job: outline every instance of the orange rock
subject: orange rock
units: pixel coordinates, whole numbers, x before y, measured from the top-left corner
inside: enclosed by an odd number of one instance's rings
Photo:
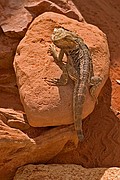
[[[35,17],[45,12],[55,12],[60,14],[64,14],[68,17],[75,19],[79,21],[83,21],[84,20],[82,16],[75,6],[74,5],[72,1],[67,2],[67,0],[56,0],[58,1],[54,0],[53,1],[47,0],[39,0],[39,2],[36,0],[33,1],[35,2],[30,3],[30,6],[29,3],[26,4],[29,4],[25,6],[26,9]]]
[[[25,158],[25,157],[28,153],[31,148],[29,148],[34,146],[34,141],[25,135],[25,134],[18,130],[11,128],[6,125],[0,120],[0,156],[0,178],[4,180],[5,179],[9,179],[14,172],[17,166],[18,168],[21,163],[24,164]],[[23,159],[24,156],[24,161]]]
[[[48,180],[46,179],[55,180],[55,179],[60,180],[62,179],[69,180],[106,180],[108,179],[113,180],[118,180],[120,176],[120,168],[115,167],[111,168],[83,168],[82,166],[76,165],[60,165],[56,164],[48,165],[34,165],[30,164],[23,167],[20,167],[17,171],[15,175],[14,180],[19,180],[34,179],[43,180],[41,179]]]
[[[30,22],[31,22],[33,18],[31,14],[24,8],[25,2],[25,0],[22,1],[24,2],[18,1],[18,3],[17,3],[13,1],[5,2],[7,1],[0,2],[0,10],[1,8],[0,17],[0,24],[4,32],[7,36],[20,38],[24,36],[25,30]]]
[[[63,148],[65,144],[69,141],[74,141],[76,138],[76,134],[73,126],[61,127],[55,128],[48,130],[44,131],[40,130],[38,131],[41,131],[41,135],[35,138],[30,138],[25,134],[17,129],[11,128],[6,125],[0,120],[0,179],[3,180],[7,180],[14,179],[12,178],[17,168],[23,165],[30,163],[35,163],[39,162],[41,163],[45,163],[51,159],[59,153]],[[74,144],[72,144],[71,149],[71,150],[76,148]]]
[[[84,23],[79,22],[59,14],[48,12],[50,13],[45,13],[35,19],[29,28],[24,39],[20,43],[17,49],[17,52],[14,61],[14,68],[16,73],[17,79],[21,100],[23,104],[29,122],[31,126],[37,127],[50,126],[54,126],[66,124],[73,124],[72,103],[73,83],[69,82],[67,86],[55,87],[57,86],[49,86],[44,80],[45,77],[49,78],[60,77],[61,71],[53,61],[53,59],[48,52],[49,46],[51,43],[51,35],[55,26],[60,25],[70,30],[75,32],[81,36],[90,49],[92,55],[94,70],[95,75],[100,75],[103,79],[103,80],[100,86],[96,91],[96,96],[97,98],[108,77],[109,71],[109,52],[106,37],[97,27]],[[86,101],[84,105],[83,112],[83,119],[93,111],[95,104],[88,91]]]
[[[1,119],[3,122],[11,127],[18,129],[20,129],[22,131],[26,130],[30,128],[29,124],[25,121],[24,115],[20,112],[14,111],[16,110],[10,109],[0,108],[0,115]]]
[[[17,3],[14,1],[9,1],[1,0],[0,3],[0,43],[0,68],[8,69],[13,68],[13,61],[16,48],[20,40],[23,38],[27,28],[33,18],[31,14],[24,8],[24,3],[26,2],[23,2],[24,0],[22,2],[18,1]]]

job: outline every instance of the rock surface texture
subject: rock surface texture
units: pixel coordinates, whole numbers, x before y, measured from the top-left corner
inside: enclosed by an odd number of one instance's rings
[[[22,131],[23,129],[23,131],[28,129],[30,128],[29,124],[25,121],[25,117],[24,119],[25,114],[20,113],[22,112],[17,112],[12,109],[10,109],[0,108],[0,117],[3,122],[9,126],[14,128],[19,129]]]
[[[23,165],[31,163],[45,163],[51,159],[55,156],[61,151],[68,141],[72,142],[67,146],[70,147],[65,150],[67,152],[71,150],[76,148],[73,142],[76,138],[76,134],[74,130],[73,126],[64,127],[60,127],[52,129],[29,129],[29,131],[24,132],[24,133],[19,130],[12,128],[9,127],[3,123],[3,115],[2,117],[0,113],[0,166],[0,179],[3,180],[7,180],[12,179],[13,176],[17,168]],[[37,138],[36,136],[37,133]]]
[[[73,85],[70,81],[67,86],[63,86],[59,87],[55,86],[50,86],[44,81],[44,77],[49,79],[55,77],[59,78],[61,74],[61,71],[53,61],[53,59],[48,52],[51,41],[51,35],[55,27],[60,25],[67,29],[75,32],[81,37],[82,37],[90,49],[92,57],[94,69],[94,74],[99,76],[103,79],[100,87],[96,89],[96,96],[97,98],[108,77],[109,71],[109,52],[107,43],[105,35],[97,28],[93,26],[86,23],[76,21],[62,15],[57,14],[49,12],[50,13],[45,13],[37,17],[30,26],[25,36],[20,43],[17,49],[17,52],[14,61],[14,67],[16,74],[21,100],[23,104],[30,125],[35,127],[54,126],[73,123],[72,106],[72,101]],[[92,98],[88,91],[87,95],[83,110],[83,118],[87,117],[93,110],[96,102]]]
[[[112,168],[91,168],[87,169],[77,165],[58,165],[54,164],[52,165],[27,165],[22,167],[18,169],[14,178],[14,180],[36,180],[56,180],[54,179],[60,180],[64,179],[65,180],[119,180],[120,178],[120,169],[116,167]]]
[[[73,2],[70,0],[28,0],[0,0],[0,84],[0,107],[6,113],[11,113],[12,110],[13,119],[9,119],[10,116],[5,117],[2,111],[0,114],[0,180],[13,180],[16,170],[21,167],[17,172],[15,178],[30,179],[42,177],[41,179],[56,179],[60,177],[63,179],[72,179],[71,177],[76,180],[78,176],[84,179],[93,180],[107,179],[114,180],[120,179],[119,174],[120,168],[112,168],[106,169],[103,167],[120,167],[120,85],[116,80],[120,80],[120,43],[119,39],[120,35],[120,0],[107,0],[109,1],[99,0],[74,0]],[[76,32],[83,36],[91,51],[94,61],[104,59],[106,57],[100,57],[100,46],[98,38],[104,36],[97,28],[99,28],[106,34],[109,45],[111,62],[110,65],[110,79],[107,80],[101,91],[98,99],[98,103],[95,107],[94,112],[83,121],[83,128],[85,135],[85,141],[79,144],[77,148],[75,147],[76,139],[76,135],[73,125],[69,125],[56,127],[30,127],[27,129],[21,131],[15,128],[14,120],[18,119],[24,121],[23,115],[25,115],[24,109],[21,103],[15,77],[15,73],[13,69],[13,61],[16,49],[20,41],[24,36],[30,24],[34,18],[47,11],[63,14],[67,17],[71,18],[83,23],[89,30],[78,29],[77,26]],[[20,71],[26,67],[27,71],[27,76],[31,74],[35,66],[32,62],[39,62],[38,67],[43,63],[39,61],[40,57],[44,57],[43,62],[47,62],[46,63],[40,73],[37,68],[38,75],[34,74],[33,79],[36,75],[37,80],[33,83],[28,79],[26,83],[33,84],[41,83],[39,78],[43,77],[44,75],[51,78],[51,75],[59,77],[61,73],[58,67],[54,64],[53,59],[47,51],[51,41],[50,36],[53,29],[53,24],[54,22],[48,22],[41,27],[37,23],[40,18],[39,16],[34,22],[37,24],[32,24],[27,33],[27,37],[31,33],[31,35],[23,40],[24,44],[26,39],[28,44],[27,48],[23,50],[29,53],[28,48],[30,42],[30,49],[33,49],[34,53],[27,54],[27,63],[30,56],[33,61],[28,65],[32,68],[28,70],[26,65],[21,67]],[[57,101],[62,98],[57,93],[64,95],[63,99],[67,102],[66,95],[63,89],[59,89],[56,87],[50,87],[46,84],[45,90],[46,89],[50,88],[48,93],[55,92]],[[87,169],[74,165],[55,165],[43,166],[45,165],[35,166],[31,165],[23,167],[23,165],[32,163],[61,164],[78,164],[87,168]],[[70,81],[68,86],[64,87],[67,92],[71,93],[69,99],[71,103],[73,83]],[[87,22],[96,26],[94,34],[97,30],[101,33],[96,34],[95,41],[93,34],[93,26],[89,26]],[[35,91],[36,96],[41,95],[40,98],[44,95],[39,90],[39,85],[37,90],[34,87],[32,92]],[[74,31],[74,27],[70,24],[66,23],[65,27]],[[38,52],[44,49],[43,54],[39,57]],[[18,83],[21,85],[27,80],[25,79]],[[72,118],[72,107],[69,106],[70,112]],[[23,71],[22,77],[25,77],[26,71]],[[39,36],[36,43],[34,36]],[[44,107],[46,107],[46,101],[44,101]],[[13,124],[11,129],[9,122]],[[43,103],[38,105],[43,107]],[[51,23],[52,26],[46,26]],[[93,66],[97,67],[95,62]],[[21,92],[23,89],[19,86]],[[101,167],[100,169],[96,169],[96,167]],[[43,30],[42,34],[38,33]],[[31,92],[24,91],[28,94]],[[106,38],[104,43],[102,42],[105,46]],[[52,170],[56,168],[56,172]],[[89,37],[92,33],[92,38]],[[103,46],[101,50],[105,47]],[[21,51],[23,55],[22,48]],[[43,78],[42,83],[44,83]]]
[[[117,82],[116,84],[116,79],[120,79],[120,43],[119,39],[120,35],[120,2],[119,0],[113,1],[115,0],[110,0],[105,2],[104,0],[97,1],[95,0],[73,0],[74,3],[83,16],[87,22],[93,24],[101,29],[107,36],[110,52],[111,61],[110,76],[111,81],[112,85],[111,104],[113,109],[120,112],[120,85]],[[120,119],[120,113],[118,115]]]

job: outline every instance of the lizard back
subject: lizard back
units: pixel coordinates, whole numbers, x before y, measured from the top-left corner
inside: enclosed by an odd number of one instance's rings
[[[83,105],[85,101],[86,97],[87,88],[89,88],[90,79],[91,75],[90,72],[91,58],[88,47],[87,47],[81,39],[81,38],[78,37],[76,40],[77,44],[78,43],[76,47],[73,49],[68,51],[67,54],[68,59],[71,59],[73,66],[76,71],[78,75],[78,77],[75,82],[74,84],[75,84],[73,96],[73,108],[74,118],[75,128],[77,132],[79,139],[81,140],[85,137],[83,136],[82,123],[82,117]]]
[[[55,45],[59,48],[61,49],[61,54],[60,52],[58,59],[54,54],[54,59],[56,59],[57,64],[61,64],[59,63],[62,62],[63,54],[65,53],[67,57],[66,70],[69,76],[74,82],[73,104],[73,109],[74,119],[75,129],[77,132],[78,138],[81,140],[79,141],[83,140],[84,136],[83,137],[82,122],[82,115],[83,107],[84,101],[85,103],[87,89],[89,88],[91,76],[93,76],[93,71],[92,62],[89,50],[85,43],[83,41],[79,36],[72,32],[63,28],[55,28],[52,36],[52,40]]]

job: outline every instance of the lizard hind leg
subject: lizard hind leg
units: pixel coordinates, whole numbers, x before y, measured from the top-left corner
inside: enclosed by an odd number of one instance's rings
[[[63,72],[63,73],[60,78],[61,79],[56,78],[50,79],[45,79],[45,81],[46,81],[48,85],[55,86],[63,86],[67,84],[68,80],[68,74]]]

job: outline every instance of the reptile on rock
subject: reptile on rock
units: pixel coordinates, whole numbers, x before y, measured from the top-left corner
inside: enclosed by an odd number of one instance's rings
[[[101,77],[94,76],[92,60],[91,57],[90,52],[87,46],[83,41],[83,39],[76,34],[75,33],[63,28],[64,27],[60,27],[58,28],[54,28],[54,30],[52,36],[52,40],[53,44],[50,47],[50,52],[54,59],[54,61],[60,68],[63,72],[60,78],[61,79],[54,78],[56,79],[46,80],[48,84],[53,85],[62,86],[67,84],[69,76],[74,82],[73,103],[73,107],[74,121],[75,129],[77,133],[78,137],[81,142],[84,138],[82,126],[82,117],[83,105],[86,99],[86,95],[87,89],[89,90],[92,97],[95,98],[94,93],[96,89],[102,81]],[[59,48],[60,48],[60,52],[58,56],[56,51],[55,46]],[[67,62],[62,61],[63,59],[64,53],[67,57]]]

